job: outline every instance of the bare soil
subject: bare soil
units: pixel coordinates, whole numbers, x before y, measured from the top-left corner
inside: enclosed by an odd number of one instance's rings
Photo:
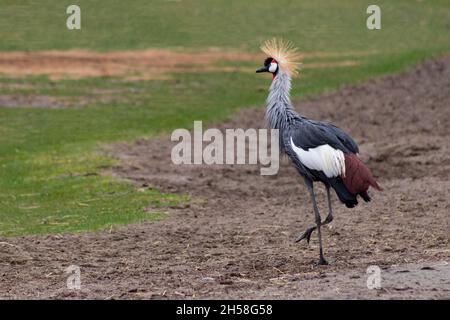
[[[113,169],[116,175],[130,180],[140,188],[154,187],[166,191],[192,195],[192,202],[169,209],[167,218],[158,222],[145,222],[96,233],[70,234],[0,239],[0,296],[6,298],[152,298],[156,299],[173,298],[326,298],[337,299],[450,298],[450,56],[438,60],[428,62],[407,73],[378,79],[299,103],[296,107],[302,114],[315,119],[330,120],[350,133],[360,145],[361,155],[384,188],[383,192],[374,193],[372,203],[361,203],[356,209],[347,209],[334,198],[335,219],[330,227],[324,229],[325,254],[331,264],[327,266],[314,266],[318,256],[317,238],[314,233],[310,244],[293,242],[314,220],[310,199],[301,180],[285,159],[278,175],[270,177],[260,176],[258,166],[171,166],[170,153],[172,144],[167,137],[114,146],[114,154],[121,159],[121,165]],[[247,109],[234,120],[217,126],[221,128],[263,128],[263,109]],[[73,264],[81,267],[81,290],[67,290],[65,268]],[[368,290],[366,268],[372,265],[381,267],[381,289]],[[323,188],[318,188],[322,211],[325,215],[325,199]]]
[[[128,91],[132,92],[136,90],[129,90],[105,89],[103,90],[93,90],[85,95],[73,97],[69,96],[56,96],[33,94],[6,94],[4,95],[0,94],[0,107],[11,108],[40,108],[49,109],[72,108],[85,107],[95,105],[109,105],[112,103],[124,103],[129,102],[122,94]]]
[[[261,53],[255,54],[229,50],[220,50],[216,48],[207,48],[201,52],[158,49],[152,49],[141,51],[123,51],[102,53],[78,50],[60,51],[24,52],[0,52],[0,75],[11,77],[19,77],[45,75],[54,80],[67,78],[76,79],[88,77],[120,77],[125,80],[162,80],[169,79],[172,74],[190,72],[254,72],[254,68],[249,68],[220,65],[217,63],[243,61],[262,61],[265,57]],[[359,56],[369,55],[370,52],[329,53],[325,54],[311,52],[302,54],[302,58],[313,57],[318,57],[325,60],[317,63],[309,63],[306,68],[347,67],[357,64],[356,60],[327,61],[328,58],[337,57],[344,55]]]

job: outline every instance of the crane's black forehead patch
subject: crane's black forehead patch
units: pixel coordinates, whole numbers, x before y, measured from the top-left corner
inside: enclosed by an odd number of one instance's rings
[[[267,57],[269,58],[266,58],[264,62],[264,66],[267,66],[272,62],[273,58],[271,57]]]

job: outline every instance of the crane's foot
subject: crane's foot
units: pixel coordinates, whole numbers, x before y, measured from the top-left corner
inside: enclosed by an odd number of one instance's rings
[[[312,226],[306,229],[304,233],[295,240],[296,243],[302,241],[300,240],[306,239],[307,243],[309,244],[311,236],[314,230],[318,228],[317,227],[316,225],[314,226]],[[320,226],[326,225],[332,222],[333,221],[333,217],[331,213],[329,213],[323,222],[321,222]]]
[[[317,263],[317,265],[329,265],[328,261],[322,256]]]
[[[317,227],[318,226],[313,226],[308,228],[307,228],[305,232],[295,240],[295,242],[299,242],[304,239],[306,239],[307,243],[309,244],[312,233]]]

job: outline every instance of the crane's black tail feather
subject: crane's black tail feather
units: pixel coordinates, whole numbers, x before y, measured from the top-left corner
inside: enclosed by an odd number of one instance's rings
[[[351,194],[347,189],[343,182],[340,178],[334,178],[329,181],[331,186],[335,191],[340,201],[346,205],[346,207],[351,208],[355,207],[358,203],[356,195]],[[366,198],[362,197],[366,200],[367,202]]]
[[[359,193],[359,195],[363,198],[365,202],[369,202],[371,201],[371,197],[369,195],[367,191],[364,192]]]

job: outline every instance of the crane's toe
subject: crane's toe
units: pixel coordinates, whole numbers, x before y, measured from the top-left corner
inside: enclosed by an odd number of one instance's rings
[[[312,233],[317,227],[318,226],[313,226],[308,228],[307,228],[305,232],[295,240],[295,242],[299,242],[304,239],[306,239],[307,243],[309,244]]]

